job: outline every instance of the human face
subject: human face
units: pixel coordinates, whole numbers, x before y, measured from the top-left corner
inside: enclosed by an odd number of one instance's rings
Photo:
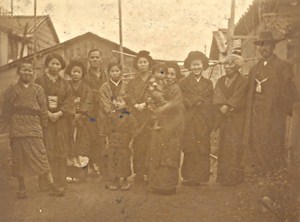
[[[148,71],[149,71],[150,64],[147,58],[141,57],[140,57],[137,62],[137,67],[140,72],[144,73]]]
[[[120,80],[121,76],[121,71],[119,67],[117,66],[113,66],[109,71],[110,78],[114,81],[116,82]]]
[[[235,74],[236,72],[239,68],[234,62],[233,60],[228,60],[224,62],[224,65],[226,76],[229,77],[233,76],[234,72]]]
[[[60,70],[61,70],[62,66],[59,60],[55,58],[54,58],[49,62],[48,67],[49,73],[52,75],[58,75]]]
[[[271,43],[265,43],[258,46],[258,47],[260,55],[264,58],[268,58],[272,55],[275,48],[275,44]]]
[[[166,78],[167,83],[168,83],[170,84],[175,82],[176,80],[176,70],[173,68],[169,67],[168,70],[168,72]]]
[[[34,76],[34,72],[32,64],[27,63],[29,64],[27,64],[25,63],[21,65],[21,67],[18,72],[19,77],[21,82],[25,84],[27,84],[31,82]]]
[[[73,81],[77,82],[81,80],[83,75],[83,72],[81,67],[77,66],[73,66],[71,70],[71,77]]]
[[[94,51],[92,52],[91,52],[89,56],[89,60],[90,66],[94,68],[98,68],[100,65],[102,61],[101,55],[99,51]]]
[[[121,110],[126,108],[126,102],[122,99],[115,99],[117,100],[113,100],[115,101],[113,102],[115,107],[117,110]]]
[[[190,66],[190,70],[194,75],[199,76],[202,74],[203,70],[203,64],[201,60],[200,59],[198,60],[194,60],[192,61]]]
[[[159,80],[161,80],[165,79],[166,75],[166,74],[162,69],[160,70],[155,70],[154,73],[154,77]]]

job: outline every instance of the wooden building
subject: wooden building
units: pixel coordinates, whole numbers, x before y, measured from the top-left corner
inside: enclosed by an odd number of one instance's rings
[[[22,57],[25,57],[34,53],[34,43],[33,43],[35,27],[34,24],[34,16],[11,16],[7,14],[0,14],[0,66],[14,61]],[[48,15],[44,16],[36,16],[36,51],[40,51],[55,45],[59,43],[59,39],[49,16]]]

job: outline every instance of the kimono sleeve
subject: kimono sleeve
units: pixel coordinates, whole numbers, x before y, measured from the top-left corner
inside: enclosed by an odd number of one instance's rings
[[[6,122],[8,123],[9,122],[12,115],[13,107],[13,103],[17,95],[14,91],[12,86],[11,86],[4,92],[3,96],[2,111],[2,119]]]
[[[242,76],[241,75],[238,85],[235,90],[234,93],[225,103],[234,109],[238,109],[242,108],[245,104],[245,100],[247,93],[248,86],[248,82],[246,78]]]
[[[138,102],[136,101],[135,96],[134,81],[133,83],[134,79],[130,80],[126,85],[124,95],[125,93],[124,97],[125,96],[128,102],[128,105],[133,106]]]
[[[110,90],[108,84],[106,84],[106,83],[102,85],[99,91],[100,104],[102,105],[102,109],[104,110],[105,114],[109,114],[110,113],[114,110],[112,102],[112,96],[110,92]]]
[[[222,91],[220,87],[222,76],[219,80],[218,78],[215,88],[214,97],[213,103],[216,105],[221,105],[225,103],[226,99],[226,97]]]
[[[62,102],[61,110],[64,114],[71,115],[75,115],[75,107],[72,92],[72,90],[68,82],[65,82],[64,86],[65,94],[64,100]]]
[[[38,89],[37,96],[37,100],[40,107],[40,115],[41,123],[42,127],[46,127],[48,123],[47,107],[47,103],[45,94],[43,88],[39,86]]]

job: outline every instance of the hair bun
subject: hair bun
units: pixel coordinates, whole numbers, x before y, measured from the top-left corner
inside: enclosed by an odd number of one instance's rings
[[[145,50],[142,50],[138,52],[138,55],[141,56],[149,56],[150,54],[150,52]]]

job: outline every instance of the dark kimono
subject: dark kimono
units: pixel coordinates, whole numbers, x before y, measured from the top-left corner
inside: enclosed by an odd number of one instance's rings
[[[245,128],[244,139],[244,143],[248,146],[253,168],[259,171],[274,171],[286,165],[286,153],[284,145],[285,144],[286,120],[287,115],[291,114],[293,104],[295,96],[295,89],[293,72],[291,66],[286,62],[273,55],[265,66],[263,61],[261,60],[253,66],[249,74],[249,87],[247,99]]]
[[[242,142],[243,134],[247,88],[247,79],[238,72],[237,75],[233,80],[230,85],[225,84],[226,76],[221,77],[217,82],[215,88],[214,103],[217,107],[218,123],[219,123],[217,127],[220,129],[220,135],[218,155],[217,181],[225,185],[232,185],[240,183],[243,181],[243,170],[241,165],[243,152]],[[228,105],[230,110],[227,114],[222,114],[219,109],[223,105]]]
[[[28,176],[41,175],[49,172],[50,168],[43,139],[43,127],[47,127],[47,108],[45,96],[43,89],[39,85],[32,83],[29,84],[27,88],[20,82],[17,83],[12,85],[5,91],[3,103],[3,119],[10,125],[10,141],[12,153],[12,176]]]
[[[84,80],[90,88],[91,91],[93,95],[93,104],[91,116],[92,121],[90,133],[91,141],[91,149],[90,158],[91,156],[90,162],[93,163],[100,164],[100,168],[103,168],[101,160],[100,161],[101,156],[101,152],[104,150],[105,146],[105,136],[103,135],[104,129],[104,123],[102,122],[104,117],[103,111],[99,100],[99,90],[102,85],[106,82],[107,82],[107,78],[105,72],[101,68],[101,73],[100,77],[97,77],[97,75],[93,73],[89,70],[89,72],[84,76]]]
[[[149,166],[149,188],[159,192],[175,191],[178,183],[181,152],[180,142],[182,138],[184,125],[184,108],[182,94],[177,83],[167,86],[164,98],[166,103],[160,107],[161,112],[155,116],[159,123],[160,129],[157,130],[153,129],[151,134],[151,141],[147,159],[147,163]]]
[[[146,158],[150,143],[149,139],[151,135],[151,131],[148,126],[149,115],[149,111],[146,106],[143,111],[137,111],[133,106],[136,104],[146,103],[145,94],[146,90],[149,84],[151,73],[148,78],[145,82],[138,74],[134,79],[132,79],[128,82],[125,89],[125,94],[128,99],[129,105],[135,118],[137,121],[138,132],[139,131],[138,135],[134,138],[132,146],[134,151],[133,160],[133,168],[137,178],[142,180],[143,176],[148,174],[148,170],[146,168],[145,161],[146,163]]]
[[[44,89],[48,106],[47,107],[49,112],[55,113],[62,110],[63,114],[56,122],[49,121],[48,125],[45,131],[45,141],[48,155],[52,171],[55,184],[59,187],[64,187],[66,179],[66,164],[69,146],[70,146],[69,127],[68,125],[70,116],[75,114],[75,108],[72,99],[72,91],[68,81],[60,77],[53,83],[46,74],[44,74],[36,79],[36,83],[42,86],[43,90]],[[57,98],[57,102],[56,107],[52,106],[50,102],[53,97]]]
[[[90,128],[93,104],[92,103],[92,93],[89,87],[84,81],[80,82],[78,86],[71,81],[69,81],[72,91],[72,98],[76,110],[76,114],[80,114],[80,118],[77,120],[71,119],[70,128],[70,132],[71,144],[69,152],[69,155],[74,157],[77,156],[88,156],[90,152],[89,153],[90,145]]]
[[[122,177],[126,178],[131,175],[131,160],[130,162],[131,152],[129,146],[131,140],[136,126],[136,122],[132,114],[131,114],[126,110],[120,110],[113,112],[107,116],[107,120],[106,133],[108,137],[109,144],[108,149],[108,165],[107,163],[108,170],[108,174],[109,178],[113,181],[114,179]]]
[[[203,77],[198,82],[194,74],[190,74],[180,81],[180,86],[183,96],[186,109],[185,118],[185,129],[182,143],[182,147],[184,154],[184,159],[181,171],[182,171],[182,176],[184,181],[190,181],[193,183],[207,182],[209,180],[210,172],[210,135],[213,129],[214,123],[214,115],[212,103],[213,103],[213,93],[214,95],[213,83],[209,80]]]

